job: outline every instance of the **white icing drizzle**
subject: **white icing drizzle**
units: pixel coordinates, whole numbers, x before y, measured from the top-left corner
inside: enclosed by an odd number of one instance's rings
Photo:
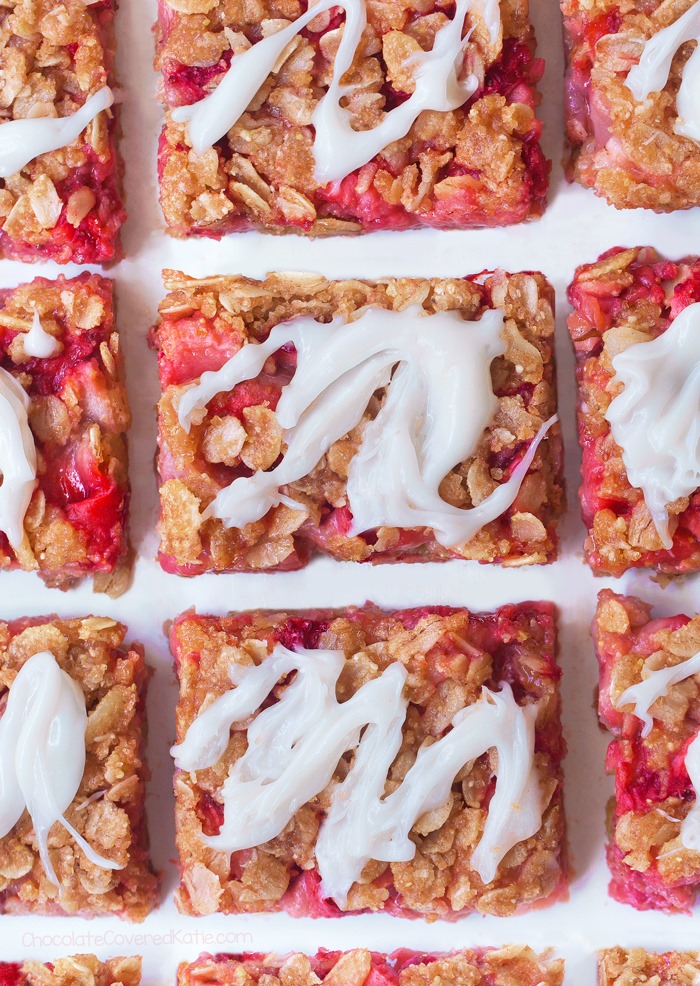
[[[11,686],[5,711],[0,720],[0,838],[6,836],[17,823],[26,809],[30,815],[43,867],[49,880],[57,886],[58,882],[50,857],[48,842],[51,829],[56,822],[67,830],[91,862],[104,869],[122,868],[95,852],[63,815],[79,790],[86,763],[85,732],[88,721],[84,696],[76,682],[60,668],[54,656],[46,651],[35,654],[25,662]]]
[[[676,133],[700,143],[700,1],[696,1],[675,23],[659,31],[645,42],[641,60],[630,70],[625,83],[638,103],[646,101],[652,92],[662,92],[668,81],[673,60],[679,48],[687,42],[696,41],[698,45],[684,66],[682,82],[677,95],[677,120],[674,127]]]
[[[272,470],[238,478],[220,492],[202,516],[220,518],[226,527],[242,527],[259,519],[281,502],[305,509],[282,494],[281,488],[307,475],[330,447],[359,423],[375,390],[388,385],[387,398],[375,420],[366,427],[360,449],[351,462],[347,486],[353,535],[381,526],[430,527],[441,544],[449,548],[468,542],[486,524],[502,514],[513,503],[539,444],[556,418],[550,419],[541,429],[509,479],[473,509],[453,507],[440,497],[439,485],[453,467],[473,455],[499,404],[492,390],[490,367],[494,358],[504,352],[502,311],[486,310],[479,321],[468,323],[456,311],[440,312],[428,317],[417,305],[399,313],[372,308],[351,324],[338,317],[328,326],[308,317],[276,326],[263,343],[246,345],[219,370],[207,372],[181,397],[178,410],[181,426],[189,431],[195,413],[204,408],[214,396],[258,375],[268,357],[290,342],[297,350],[297,368],[291,381],[283,390],[276,411],[287,448],[281,462]]]
[[[23,388],[8,371],[0,366],[0,478],[0,531],[4,533],[13,549],[18,550],[24,538],[24,518],[30,503],[36,482],[37,459],[35,445],[28,418],[29,398]]]
[[[611,403],[606,413],[613,438],[620,448],[630,484],[641,490],[663,545],[670,549],[673,543],[669,528],[668,506],[678,498],[691,495],[700,485],[700,302],[685,308],[673,321],[665,332],[652,341],[633,344],[613,358],[614,379],[625,388]]]
[[[616,708],[620,709],[631,704],[634,708],[634,715],[643,723],[642,736],[647,738],[653,726],[652,705],[660,698],[666,696],[672,686],[700,673],[700,652],[675,666],[654,670],[643,680],[627,688],[619,697],[615,703]],[[696,793],[696,800],[692,805],[688,814],[681,824],[680,838],[684,848],[700,851],[700,801],[697,797],[697,793],[700,789],[700,732],[687,747],[685,765],[692,786]]]
[[[344,8],[346,16],[342,37],[335,59],[331,84],[313,112],[315,177],[321,184],[340,180],[369,161],[390,144],[406,135],[421,112],[430,110],[447,112],[460,106],[478,89],[478,80],[473,74],[460,80],[461,58],[470,34],[463,40],[462,35],[470,9],[475,6],[485,21],[492,43],[499,38],[501,27],[500,11],[497,0],[457,0],[455,16],[436,33],[432,50],[416,54],[414,61],[415,92],[404,102],[385,113],[380,123],[371,130],[359,131],[353,130],[350,111],[341,105],[342,99],[352,94],[354,87],[342,84],[341,80],[352,65],[366,24],[365,0],[320,0],[291,24],[233,57],[230,68],[215,90],[197,103],[175,109],[172,114],[174,121],[188,124],[189,139],[196,153],[202,154],[225,135],[237,122],[275,67],[286,47],[307,24],[320,13],[339,6]]]
[[[50,358],[60,352],[62,347],[60,342],[43,328],[38,312],[35,309],[32,325],[30,331],[24,335],[22,340],[24,352],[27,356],[37,358]]]
[[[203,838],[210,847],[229,853],[258,846],[280,835],[298,809],[326,788],[344,752],[355,749],[353,768],[337,786],[317,840],[316,853],[324,894],[344,906],[349,890],[370,858],[388,862],[413,859],[416,847],[408,835],[419,817],[447,801],[454,779],[464,765],[495,747],[498,754],[495,789],[481,839],[470,863],[486,885],[494,879],[499,865],[511,848],[540,830],[544,808],[534,756],[536,705],[518,706],[507,683],[498,694],[484,689],[480,701],[454,715],[451,731],[431,745],[422,747],[412,768],[396,790],[384,798],[389,769],[400,748],[407,705],[403,692],[407,672],[401,663],[391,664],[380,676],[365,683],[350,700],[338,704],[335,690],[346,660],[342,652],[319,650],[291,651],[279,644],[261,666],[232,666],[230,673],[236,688],[217,699],[194,720],[181,744],[171,750],[179,769],[194,772],[217,764],[228,746],[231,728],[242,728],[257,711],[247,728],[247,751],[231,768],[221,791],[225,814],[219,835]],[[293,671],[298,672],[275,704],[258,711],[278,681]]]
[[[53,117],[30,118],[7,121],[0,124],[0,178],[5,179],[18,172],[38,156],[64,147],[76,140],[97,115],[111,106],[115,100],[110,88],[105,86],[88,99],[76,112],[69,116],[57,118]]]

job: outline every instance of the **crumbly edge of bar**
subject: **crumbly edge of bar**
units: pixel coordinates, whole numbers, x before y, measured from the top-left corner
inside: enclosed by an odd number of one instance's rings
[[[420,849],[412,862],[391,865],[371,862],[349,894],[347,910],[380,910],[394,907],[382,876],[391,870],[392,886],[402,899],[395,912],[408,916],[451,919],[466,911],[506,914],[563,892],[566,869],[560,763],[564,748],[559,720],[558,671],[556,664],[555,611],[551,605],[534,603],[502,608],[497,614],[469,614],[465,609],[433,614],[429,609],[388,613],[371,608],[346,611],[316,611],[291,614],[251,613],[228,618],[180,617],[171,628],[171,644],[181,684],[177,713],[178,740],[182,740],[199,708],[230,689],[230,660],[261,661],[290,620],[295,630],[308,619],[329,627],[312,639],[294,639],[293,645],[339,649],[350,655],[339,683],[339,696],[345,698],[398,659],[407,664],[409,708],[403,746],[389,776],[393,783],[402,780],[424,738],[440,736],[457,710],[478,699],[482,685],[498,677],[511,661],[518,697],[542,700],[538,723],[541,751],[537,756],[547,801],[542,830],[517,848],[488,889],[463,862],[480,836],[484,820],[481,811],[493,764],[484,756],[475,769],[457,778],[450,801],[419,821],[412,831]],[[294,909],[305,878],[316,881],[314,848],[316,833],[336,781],[299,811],[283,834],[241,862],[242,875],[232,879],[228,856],[202,845],[201,832],[215,833],[210,814],[230,767],[245,751],[245,738],[237,732],[217,766],[192,774],[178,773],[175,780],[177,833],[182,883],[176,900],[184,914]],[[451,639],[464,640],[467,651],[482,641],[494,649],[473,660],[451,650]],[[301,910],[319,904],[311,887],[311,898],[301,900]],[[432,674],[444,679],[438,687]],[[345,913],[330,905],[333,915]],[[462,848],[455,855],[455,838]]]
[[[196,962],[181,964],[178,970],[178,986],[196,986],[201,983],[215,982],[220,986],[256,986],[264,975],[266,986],[309,986],[313,983],[328,986],[363,986],[374,968],[399,969],[390,980],[400,986],[430,986],[437,982],[446,986],[461,986],[468,981],[475,986],[487,982],[497,986],[562,986],[564,963],[547,953],[539,955],[528,947],[515,945],[497,949],[476,949],[447,953],[421,953],[404,950],[387,956],[362,949],[336,953],[320,952],[313,958],[297,952],[282,957],[274,955],[200,956]]]
[[[308,539],[299,528],[306,517],[281,504],[255,525],[227,530],[216,518],[201,522],[201,511],[226,483],[197,466],[195,461],[225,459],[235,468],[242,463],[253,468],[267,468],[280,454],[282,435],[273,412],[261,405],[246,409],[239,429],[242,441],[238,456],[231,459],[220,446],[226,438],[228,419],[211,414],[187,434],[178,423],[175,405],[188,379],[169,386],[166,362],[176,366],[182,340],[177,331],[180,320],[197,323],[197,333],[213,332],[220,349],[232,354],[241,344],[263,340],[275,324],[297,317],[311,316],[328,323],[335,315],[353,319],[371,305],[399,312],[418,304],[429,313],[459,309],[468,320],[478,317],[486,307],[502,307],[506,313],[506,352],[492,370],[497,391],[519,383],[529,394],[500,397],[497,416],[474,457],[454,469],[443,482],[440,493],[452,505],[466,507],[482,501],[503,478],[503,470],[488,461],[526,446],[555,408],[553,290],[541,274],[496,272],[478,279],[391,279],[375,282],[333,281],[311,274],[275,274],[261,282],[239,277],[217,277],[195,280],[172,270],[163,272],[169,294],[159,308],[160,320],[153,333],[153,343],[159,350],[163,396],[159,405],[161,501],[161,555],[171,560],[182,575],[208,570],[263,570],[283,566]],[[414,555],[429,560],[459,557],[517,565],[547,562],[556,556],[556,522],[564,503],[560,436],[556,424],[542,445],[509,515],[486,526],[469,544],[450,552],[429,539]],[[344,505],[348,464],[356,451],[358,431],[338,441],[308,477],[290,487],[307,507],[314,526],[319,522],[321,507]],[[401,538],[399,528],[381,528],[374,546],[362,538],[339,535],[326,539],[322,548],[341,560],[366,561],[390,554]],[[369,408],[363,422],[376,412]]]
[[[700,973],[700,952],[669,952],[660,954],[649,952],[642,948],[628,949],[616,947],[599,951],[599,986],[647,986],[652,983],[662,986],[694,986]]]
[[[33,961],[22,962],[19,981],[22,986],[139,986],[141,979],[141,958],[136,956],[112,958],[101,961],[94,955],[75,955],[70,957],[60,958],[50,964]]]
[[[61,894],[46,877],[38,853],[30,817],[26,812],[8,835],[0,840],[0,911],[7,913],[30,913],[91,915],[112,913],[136,921],[142,920],[156,903],[158,879],[150,867],[145,816],[145,782],[148,772],[145,760],[145,696],[149,674],[140,645],[124,645],[126,628],[112,619],[100,617],[65,620],[49,617],[0,623],[0,689],[8,690],[20,669],[33,654],[46,650],[53,654],[59,664],[83,689],[88,715],[86,731],[86,765],[81,785],[65,816],[98,853],[125,866],[120,870],[105,870],[90,862],[63,827],[53,826],[49,841],[52,861],[61,885]]]

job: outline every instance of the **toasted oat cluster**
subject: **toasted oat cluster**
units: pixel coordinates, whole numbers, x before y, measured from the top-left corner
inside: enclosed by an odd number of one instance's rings
[[[276,648],[340,651],[345,655],[336,690],[340,708],[364,686],[398,663],[409,673],[404,691],[408,701],[399,753],[388,771],[386,794],[400,786],[423,744],[443,738],[455,714],[484,698],[483,688],[508,690],[521,708],[537,702],[534,761],[541,797],[542,821],[535,834],[512,847],[487,885],[470,865],[472,853],[482,837],[493,792],[493,750],[478,757],[456,775],[448,801],[417,819],[409,834],[417,850],[408,862],[370,861],[350,889],[343,909],[323,892],[316,851],[320,828],[332,805],[333,792],[352,766],[349,754],[341,758],[328,786],[300,807],[277,837],[254,848],[228,853],[204,843],[203,838],[219,834],[226,819],[223,788],[230,771],[247,749],[245,728],[236,727],[220,760],[204,770],[179,770],[175,780],[177,841],[182,876],[176,904],[184,914],[286,911],[294,916],[331,917],[349,913],[382,911],[397,916],[450,920],[470,912],[506,915],[562,898],[566,888],[561,761],[564,752],[559,713],[555,612],[549,603],[524,603],[484,615],[443,607],[387,613],[372,607],[343,611],[311,611],[292,614],[257,612],[218,618],[186,614],[176,620],[171,631],[171,644],[180,683],[176,730],[180,744],[200,711],[231,690],[231,665],[262,665]],[[276,684],[266,704],[282,700],[288,681]]]
[[[0,707],[4,707],[16,676],[33,655],[48,652],[63,670],[83,691],[88,719],[85,732],[86,764],[78,792],[63,816],[97,854],[123,867],[106,869],[92,862],[65,827],[56,823],[51,829],[48,842],[50,859],[60,887],[48,879],[40,858],[39,845],[28,810],[0,842],[0,914],[67,914],[88,917],[109,914],[140,922],[156,904],[158,880],[149,863],[144,805],[147,770],[145,762],[145,701],[148,673],[141,646],[124,644],[126,628],[112,619],[95,617],[65,620],[52,617],[0,622]]]
[[[656,986],[695,986],[700,976],[700,954],[696,952],[680,952],[652,953],[640,948],[627,950],[618,947],[602,950],[599,954],[599,986],[647,986],[652,983]]]
[[[617,208],[647,208],[661,213],[700,205],[700,146],[697,141],[676,132],[679,115],[676,104],[685,66],[694,48],[690,42],[681,45],[675,55],[667,83],[643,102],[635,98],[627,83],[629,72],[641,59],[645,42],[673,23],[689,9],[695,0],[655,0],[622,4],[606,0],[561,0],[568,57],[567,86],[567,133],[571,145],[570,176],[602,196]]]
[[[674,262],[666,260],[651,248],[613,249],[595,263],[579,267],[567,294],[574,310],[567,320],[577,359],[579,437],[583,455],[580,495],[583,519],[589,533],[585,543],[586,558],[595,573],[619,575],[631,568],[644,567],[673,575],[700,569],[700,544],[698,534],[700,495],[697,491],[668,505],[672,547],[665,549],[641,490],[630,485],[620,448],[613,439],[606,412],[622,386],[614,380],[613,359],[632,345],[658,338],[687,306],[700,301],[700,261],[695,256]]]
[[[18,172],[0,180],[0,256],[26,261],[51,259],[59,263],[105,263],[119,258],[119,230],[126,217],[120,194],[120,164],[116,149],[116,117],[113,109],[100,112],[78,138],[59,149],[38,155]],[[0,121],[71,116],[105,85],[113,86],[113,19],[118,0],[64,0],[59,5],[51,0],[5,0],[0,6],[0,29],[3,43],[0,53]]]
[[[246,4],[224,0],[161,0],[156,64],[162,71],[162,97],[168,109],[159,155],[161,200],[169,232],[177,236],[202,235],[213,237],[250,228],[315,236],[426,226],[453,228],[508,225],[543,213],[550,169],[539,144],[541,123],[534,117],[543,62],[535,57],[527,0],[497,0],[503,30],[493,37],[476,5],[465,24],[471,33],[459,78],[476,77],[475,90],[462,106],[448,112],[422,111],[407,134],[341,179],[326,182],[315,179],[312,115],[331,84],[345,17],[342,5],[323,10],[287,47],[272,72],[233,127],[214,146],[195,154],[187,125],[172,119],[173,108],[198,102],[217,88],[234,60],[261,40],[283,29],[307,10],[306,0],[257,0]],[[367,23],[350,69],[342,79],[352,88],[344,99],[354,131],[372,131],[415,92],[414,66],[417,53],[431,49],[436,35],[454,13],[440,0],[388,3],[366,0]]]
[[[202,955],[193,963],[179,965],[177,986],[198,986],[205,983],[215,986],[321,986],[403,986],[491,986],[561,986],[563,979],[563,962],[534,952],[525,946],[509,946],[498,949],[483,948],[446,953],[422,953],[403,948],[388,955],[360,949],[344,952],[321,950],[312,958],[297,952],[285,957],[260,953],[237,955]]]
[[[561,440],[556,423],[539,446],[512,506],[483,526],[470,541],[448,549],[438,542],[432,529],[382,526],[359,535],[350,534],[352,518],[347,496],[348,472],[366,427],[380,412],[382,389],[373,396],[358,426],[333,444],[306,476],[285,486],[286,499],[253,523],[226,527],[219,517],[202,515],[215,498],[238,478],[270,469],[285,451],[284,436],[274,412],[296,369],[296,349],[285,346],[267,360],[261,374],[215,396],[186,432],[177,412],[182,394],[208,370],[219,370],[241,347],[263,342],[275,326],[308,316],[324,324],[335,318],[355,320],[368,310],[400,312],[418,304],[430,314],[457,311],[467,320],[479,319],[491,308],[505,312],[505,355],[492,362],[492,384],[499,406],[474,455],[446,475],[438,491],[450,510],[478,505],[511,476],[543,424],[555,412],[553,291],[541,274],[496,274],[440,280],[329,281],[319,275],[271,275],[263,282],[230,276],[195,280],[174,271],[165,271],[167,295],[152,339],[158,350],[162,398],[159,405],[160,559],[165,570],[188,576],[204,572],[289,570],[303,567],[313,553],[322,552],[340,560],[362,562],[433,561],[456,557],[516,566],[551,561],[557,553],[556,521],[563,505]],[[289,497],[305,507],[296,510]]]
[[[700,617],[679,616],[652,620],[650,607],[635,597],[618,595],[607,589],[600,593],[594,625],[594,639],[600,667],[599,712],[602,724],[614,735],[607,756],[608,770],[614,774],[616,791],[610,819],[611,830],[607,854],[611,875],[610,895],[641,910],[689,911],[700,885],[700,855],[686,847],[681,837],[681,825],[697,799],[686,763],[687,751],[700,726],[700,677],[693,675],[672,683],[650,708],[649,732],[631,704],[617,705],[623,692],[661,669],[675,667],[700,651]]]
[[[122,957],[99,961],[95,955],[76,955],[71,957],[61,958],[52,963],[43,963],[35,961],[16,963],[0,962],[0,983],[4,986],[139,986],[141,979],[141,959],[137,957]]]
[[[48,585],[66,589],[87,575],[93,575],[95,589],[117,595],[128,586],[129,572],[126,521],[129,495],[126,432],[130,424],[119,339],[114,318],[112,281],[86,272],[73,279],[38,279],[17,288],[0,290],[0,365],[19,382],[30,399],[29,422],[37,451],[37,484],[24,520],[25,538],[16,551],[0,531],[0,569],[19,568],[36,572]],[[56,340],[54,354],[48,357],[27,356],[24,346],[36,313],[44,333]]]

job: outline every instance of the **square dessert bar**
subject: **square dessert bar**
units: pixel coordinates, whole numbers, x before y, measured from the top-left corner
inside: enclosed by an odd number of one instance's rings
[[[126,629],[112,619],[95,617],[65,620],[51,617],[0,622],[0,784],[4,793],[0,810],[0,913],[92,916],[111,915],[141,922],[157,902],[158,879],[149,863],[145,811],[145,698],[149,674],[141,646],[124,644]]]
[[[344,952],[320,950],[315,956],[294,953],[284,957],[259,953],[235,955],[202,955],[193,963],[180,965],[178,972],[178,986],[197,986],[204,983],[219,986],[319,986],[322,982],[326,986],[452,986],[514,986],[561,986],[563,979],[563,962],[534,952],[525,946],[510,946],[500,949],[483,948],[445,953],[422,953],[403,948],[389,955],[360,949]]]
[[[555,414],[553,291],[542,275],[496,273],[469,278],[330,281],[311,274],[274,274],[259,282],[229,275],[198,280],[166,270],[167,295],[152,337],[158,352],[162,397],[159,407],[160,559],[165,570],[179,574],[298,569],[317,551],[348,562],[436,561],[456,557],[514,565],[548,562],[557,555],[556,521],[563,504],[561,440]]]
[[[541,125],[534,114],[544,62],[535,57],[534,35],[529,19],[528,0],[499,0],[486,4],[433,0],[382,4],[360,1],[261,0],[245,5],[216,0],[193,3],[160,0],[156,66],[162,70],[162,97],[168,109],[159,152],[161,200],[167,226],[173,236],[216,236],[252,228],[317,236],[419,227],[456,228],[505,225],[540,216],[544,210],[550,167],[540,147]]]
[[[387,613],[376,608],[288,613],[247,613],[217,618],[185,614],[171,628],[171,644],[180,684],[177,720],[176,828],[181,874],[177,905],[186,914],[288,911],[293,916],[333,917],[366,911],[449,921],[470,912],[507,915],[561,899],[567,891],[561,762],[565,748],[560,727],[555,609],[550,603],[522,603],[483,615],[444,606]]]
[[[12,437],[5,451],[0,449],[0,470],[7,478],[0,497],[0,569],[19,568],[36,572],[48,585],[67,588],[85,576],[93,575],[95,588],[116,596],[127,587],[129,574],[126,522],[129,494],[126,433],[130,420],[118,334],[114,321],[112,281],[86,273],[72,279],[38,279],[17,288],[0,290],[0,419]]]
[[[700,492],[700,466],[688,441],[696,399],[693,394],[700,330],[700,261],[696,256],[669,262],[651,248],[613,249],[595,263],[578,267],[568,295],[574,310],[567,321],[576,354],[578,389],[578,428],[583,457],[580,496],[584,523],[589,531],[584,550],[591,568],[598,574],[619,575],[631,568],[644,567],[674,575],[700,569]]]
[[[619,209],[644,207],[660,213],[700,205],[700,122],[692,80],[696,71],[690,63],[694,40],[700,37],[700,20],[692,0],[655,0],[622,4],[605,0],[561,0],[568,60],[566,95],[567,134],[572,148],[569,175]]]
[[[613,734],[606,765],[615,778],[615,796],[610,815],[610,837],[607,854],[611,874],[610,893],[615,899],[641,910],[688,911],[695,900],[700,882],[700,861],[697,838],[698,731],[700,727],[700,616],[651,619],[650,607],[638,599],[606,591],[600,592],[593,633],[600,669],[599,711],[602,724]]]
[[[116,118],[112,103],[114,41],[113,20],[118,0],[64,0],[59,5],[51,0],[7,0],[0,5],[0,25],[4,42],[0,56],[0,256],[24,261],[53,260],[59,263],[105,263],[119,258],[119,230],[126,217],[120,193],[120,163],[116,149]],[[49,119],[58,117],[63,121],[60,130]]]
[[[21,963],[0,962],[0,986],[139,986],[141,979],[141,959],[137,957],[121,957],[99,961],[95,955],[76,955],[71,957],[61,958],[51,963],[28,961]]]
[[[700,976],[700,952],[680,952],[652,953],[640,948],[627,950],[617,947],[603,950],[599,954],[599,986],[647,986],[652,983],[662,986],[695,986]]]

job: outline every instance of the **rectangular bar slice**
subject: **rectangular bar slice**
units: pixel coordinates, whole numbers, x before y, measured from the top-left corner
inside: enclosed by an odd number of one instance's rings
[[[616,947],[599,951],[599,986],[647,986],[650,982],[662,986],[694,986],[700,978],[700,952],[679,952],[651,953],[641,948],[627,949]]]
[[[700,114],[694,89],[698,63],[690,43],[700,37],[700,14],[694,0],[652,0],[648,2],[612,3],[608,0],[561,0],[568,60],[566,95],[567,134],[572,148],[569,175],[619,209],[643,207],[660,213],[700,205]]]
[[[11,963],[0,961],[0,985],[5,986],[139,986],[141,979],[141,959],[137,957],[121,957],[100,961],[95,955],[77,955],[60,959],[50,963],[31,961],[20,963]]]
[[[583,452],[581,498],[583,519],[589,533],[584,546],[588,563],[597,574],[619,575],[631,568],[643,567],[674,575],[700,569],[700,464],[697,447],[693,446],[700,361],[700,261],[696,256],[669,262],[651,248],[614,249],[594,263],[578,267],[568,295],[574,310],[567,320],[577,360],[579,436]]]
[[[0,290],[0,431],[5,429],[9,439],[0,449],[0,473],[6,477],[0,492],[0,569],[19,568],[36,572],[49,585],[65,589],[91,574],[96,589],[116,595],[125,590],[129,579],[129,553],[126,528],[129,493],[126,433],[130,423],[119,338],[114,319],[112,281],[87,272],[75,278],[37,279],[18,288]]]
[[[373,608],[276,613],[255,612],[216,618],[185,614],[172,624],[171,645],[180,682],[175,759],[176,824],[181,876],[177,905],[186,914],[286,911],[294,916],[331,917],[351,913],[383,911],[393,915],[451,920],[470,912],[506,915],[563,898],[567,889],[561,763],[565,748],[560,727],[555,609],[548,603],[523,603],[481,615],[443,606],[389,613]]]
[[[247,8],[222,0],[188,3],[160,0],[156,66],[162,70],[162,97],[168,109],[159,152],[161,201],[168,229],[174,236],[216,236],[252,228],[317,236],[420,227],[457,228],[506,225],[542,215],[551,168],[539,145],[541,126],[535,115],[543,61],[536,58],[527,0],[444,3],[440,0],[379,4],[358,0],[316,0],[265,0]]]
[[[594,624],[594,640],[600,667],[599,711],[602,724],[613,734],[607,757],[608,770],[614,774],[616,792],[610,815],[610,838],[607,853],[611,875],[610,894],[617,900],[643,910],[652,909],[688,912],[700,885],[697,785],[700,781],[698,732],[700,725],[700,616],[651,619],[651,608],[637,598],[601,591]]]
[[[492,273],[467,278],[330,281],[311,274],[271,274],[262,282],[229,275],[195,280],[177,272],[165,271],[167,295],[154,333],[163,395],[159,406],[160,560],[165,570],[187,576],[207,572],[299,569],[318,551],[344,561],[434,561],[457,557],[516,566],[552,561],[557,551],[556,521],[563,505],[561,441],[555,415],[553,290],[541,274]]]
[[[0,913],[92,916],[112,915],[140,922],[156,904],[158,880],[149,863],[145,811],[145,702],[148,673],[141,646],[124,644],[126,628],[112,619],[95,617],[66,620],[50,617],[0,622],[0,786],[4,794],[0,808]]]
[[[59,263],[107,263],[120,255],[119,230],[126,217],[120,193],[120,163],[116,149],[117,122],[112,103],[114,44],[113,20],[118,0],[64,0],[60,5],[47,0],[11,0],[0,7],[3,46],[0,58],[0,256],[26,261],[51,259]]]
[[[235,955],[201,955],[195,962],[180,965],[178,971],[178,986],[197,986],[214,982],[221,986],[259,986],[318,986],[322,983],[333,986],[460,986],[467,983],[476,986],[562,986],[564,963],[547,955],[539,955],[525,946],[510,946],[500,949],[481,948],[444,953],[422,953],[403,948],[388,955],[361,949],[343,952],[320,950],[314,957],[296,953],[283,957],[258,953]]]

